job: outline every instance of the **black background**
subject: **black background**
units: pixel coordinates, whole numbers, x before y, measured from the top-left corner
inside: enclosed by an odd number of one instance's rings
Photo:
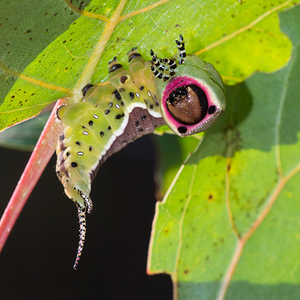
[[[172,300],[172,285],[169,275],[147,275],[146,270],[148,246],[155,205],[155,188],[153,174],[156,153],[149,137],[145,137],[133,143],[112,157],[101,167],[92,187],[91,197],[94,204],[93,213],[87,217],[87,236],[85,248],[77,272],[72,269],[77,249],[78,228],[75,204],[64,195],[63,188],[55,173],[55,155],[51,160],[24,208],[0,256],[0,271],[1,299],[95,299]],[[0,212],[3,212],[31,153],[0,148],[1,161],[0,182],[1,191]]]

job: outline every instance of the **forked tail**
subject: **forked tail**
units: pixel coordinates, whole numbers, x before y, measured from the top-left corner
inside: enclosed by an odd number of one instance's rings
[[[78,209],[79,227],[79,240],[77,253],[75,262],[73,266],[73,269],[76,270],[81,256],[84,245],[86,233],[86,216],[85,209],[78,205]]]
[[[82,207],[78,204],[77,205],[78,213],[77,211],[79,222],[79,240],[77,253],[74,265],[73,264],[73,269],[76,270],[83,250],[85,241],[86,233],[86,208],[87,206],[87,212],[90,213],[92,209],[93,205],[91,199],[86,194],[82,193],[81,192],[81,197],[84,199],[86,206]]]

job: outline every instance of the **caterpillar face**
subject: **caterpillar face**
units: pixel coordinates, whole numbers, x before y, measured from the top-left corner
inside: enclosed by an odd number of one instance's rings
[[[171,81],[167,86],[163,94],[161,103],[163,115],[170,128],[177,134],[181,136],[185,136],[204,131],[213,125],[223,110],[224,107],[218,99],[213,90],[202,82],[187,76],[178,76]]]
[[[179,136],[186,136],[204,131],[211,127],[216,121],[225,108],[225,94],[222,80],[219,74],[212,65],[203,61],[199,57],[192,55],[186,55],[180,51],[180,57],[179,62],[175,69],[171,69],[168,65],[171,60],[162,59],[158,59],[152,51],[154,64],[153,71],[155,76],[155,80],[161,102],[161,112],[168,126]],[[178,40],[177,45],[184,45],[182,37]],[[166,83],[165,77],[170,77]]]
[[[110,156],[141,136],[151,133],[159,126],[166,124],[179,136],[186,136],[203,131],[212,126],[225,107],[225,100],[223,84],[220,76],[213,66],[192,55],[186,55],[182,35],[177,42],[178,57],[170,59],[159,59],[151,49],[152,61],[146,63],[134,47],[128,54],[129,70],[124,69],[115,57],[109,64],[109,70],[110,84],[103,86],[86,85],[83,89],[83,97],[81,102],[60,107],[57,112],[57,116],[64,126],[64,131],[58,142],[57,151],[57,174],[64,187],[66,195],[77,204],[80,229],[80,237],[74,269],[76,269],[83,249],[86,230],[86,212],[90,213],[93,206],[90,196],[91,183],[100,165]]]

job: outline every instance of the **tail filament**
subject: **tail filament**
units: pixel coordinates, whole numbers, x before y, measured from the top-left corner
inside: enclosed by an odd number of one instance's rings
[[[72,269],[77,270],[78,265],[82,252],[84,245],[86,233],[86,216],[85,209],[78,205],[78,209],[79,227],[79,240],[77,254],[75,262]]]

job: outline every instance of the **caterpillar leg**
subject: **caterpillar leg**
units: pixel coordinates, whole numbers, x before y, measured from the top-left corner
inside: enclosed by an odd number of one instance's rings
[[[162,59],[158,58],[156,54],[152,51],[154,50],[150,50],[150,54],[152,57],[153,64],[151,67],[151,71],[152,71],[154,76],[165,81],[168,81],[170,78],[170,76],[174,76],[175,75],[175,71],[172,69],[170,72],[170,67],[167,65],[171,64],[173,68],[174,64],[176,69],[176,65],[175,62],[172,60],[166,59]]]
[[[153,64],[151,67],[151,72],[152,70],[154,76],[160,79],[163,79],[163,81],[167,81],[176,74],[176,69],[177,67],[176,60],[178,64],[182,64],[184,63],[184,59],[186,56],[186,52],[182,35],[180,35],[178,40],[175,40],[178,50],[178,58],[176,59],[171,59],[163,58],[165,59],[158,58],[156,54],[151,49],[150,52],[151,57],[152,55],[152,60]]]
[[[182,35],[180,35],[179,40],[175,40],[175,42],[176,42],[179,53],[178,63],[181,64],[185,63],[184,62],[184,58],[186,57],[186,52],[184,44],[184,41]]]
[[[86,232],[86,219],[85,208],[83,208],[79,205],[77,205],[78,210],[79,228],[79,240],[77,253],[74,265],[73,264],[73,269],[76,270],[77,270],[78,264],[84,247]]]

